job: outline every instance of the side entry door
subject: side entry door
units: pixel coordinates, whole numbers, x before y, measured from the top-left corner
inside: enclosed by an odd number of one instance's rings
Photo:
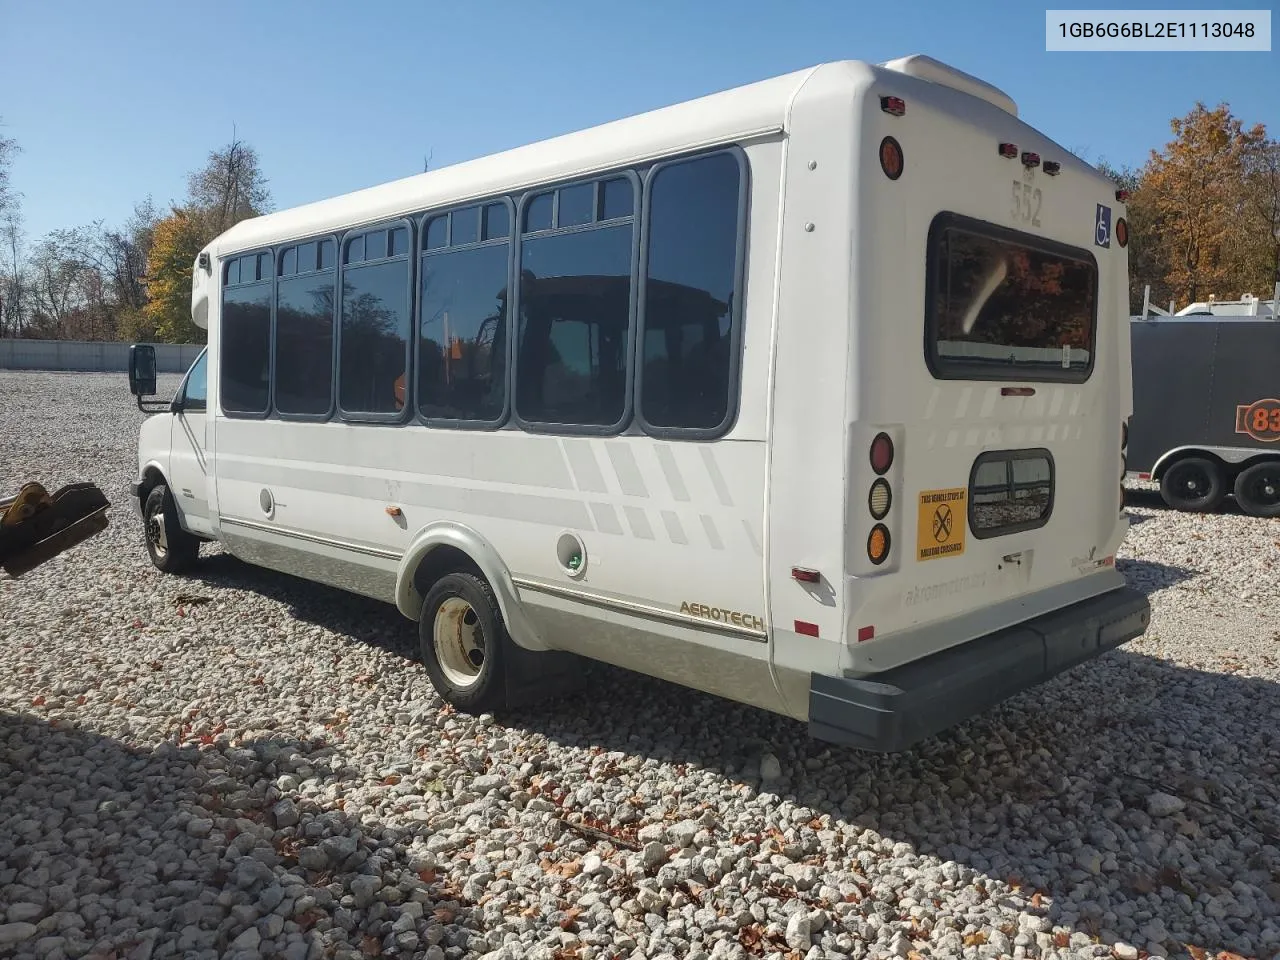
[[[212,534],[208,488],[208,471],[206,459],[207,379],[207,348],[197,359],[189,370],[174,399],[170,447],[170,488],[187,529],[193,533]]]

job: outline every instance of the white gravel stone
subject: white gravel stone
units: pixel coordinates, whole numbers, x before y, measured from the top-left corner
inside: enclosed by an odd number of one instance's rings
[[[485,719],[443,709],[415,659],[415,628],[390,606],[244,565],[209,545],[191,577],[165,577],[151,569],[122,491],[133,475],[138,415],[122,376],[0,372],[0,493],[29,478],[53,487],[88,478],[114,501],[109,530],[17,580],[0,578],[0,954],[26,960],[113,955],[134,960],[255,956],[356,960],[371,952],[445,960],[551,957],[571,945],[581,960],[664,956],[745,960],[756,933],[764,956],[831,956],[1088,957],[1186,944],[1270,960],[1280,954],[1280,760],[1275,733],[1280,729],[1280,597],[1259,588],[1280,569],[1280,523],[1240,516],[1172,514],[1139,497],[1117,569],[1153,599],[1148,635],[897,756],[875,756],[809,741],[802,724],[607,667],[593,667],[592,695]],[[563,826],[587,817],[639,845],[601,843]]]

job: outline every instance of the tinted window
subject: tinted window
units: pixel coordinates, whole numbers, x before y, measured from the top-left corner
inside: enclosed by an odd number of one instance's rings
[[[256,285],[229,288],[224,291],[220,359],[220,388],[222,409],[228,412],[264,414],[268,409],[269,393],[271,313],[271,284]]]
[[[633,190],[631,181],[625,178],[619,178],[606,181],[600,184],[599,220],[608,220],[632,215],[634,210]]]
[[[510,213],[505,203],[495,203],[485,206],[483,213],[484,220],[483,231],[483,240],[509,237],[510,231]]]
[[[624,224],[605,228],[523,240],[519,314],[519,347],[516,381],[516,408],[521,417],[530,422],[608,426],[621,422],[625,408],[632,244],[632,225]]]
[[[385,230],[369,232],[365,237],[365,260],[371,260],[381,259],[387,257],[387,234]]]
[[[298,254],[298,268],[300,272],[309,272],[317,269],[317,258],[318,246],[317,242],[314,241],[302,244],[297,248]]]
[[[585,224],[594,221],[594,184],[582,184],[575,186],[563,188],[559,191],[559,206],[557,226],[562,227]]]
[[[240,281],[239,259],[228,261],[226,268],[226,276],[224,282],[228,285],[238,284]]]
[[[447,245],[448,235],[448,219],[447,214],[430,219],[427,224],[425,234],[425,247],[429,249],[439,248]]]
[[[279,280],[277,284],[275,363],[275,408],[281,414],[327,415],[331,405],[332,383],[334,296],[334,275],[332,270]]]
[[[507,286],[509,245],[497,244],[423,257],[419,346],[419,403],[422,416],[430,418],[492,421],[501,418],[505,399]]]
[[[365,258],[365,249],[364,236],[351,239],[346,242],[346,256],[344,262],[349,264],[362,262]]]
[[[341,407],[345,412],[395,414],[404,407],[407,347],[411,330],[408,282],[408,259],[402,259],[344,269],[342,280],[342,310],[340,340],[339,397]]]
[[[334,266],[334,240],[323,240],[320,244],[320,269],[326,269]]]
[[[456,246],[475,242],[479,240],[479,215],[480,211],[477,206],[452,212],[452,230],[450,238],[450,246]]]
[[[524,232],[534,232],[550,229],[552,222],[553,196],[550,192],[531,198],[525,208],[524,215]]]
[[[930,291],[928,306],[929,344],[936,370],[942,375],[971,379],[998,378],[1083,380],[1092,363],[1097,275],[1087,253],[1052,248],[1029,236],[1023,243],[1008,232],[945,216],[931,229],[929,253]]]
[[[1053,462],[1047,450],[1019,450],[1015,451],[982,453],[976,460],[970,478],[968,522],[975,536],[981,538],[997,536],[1042,526],[1047,522],[1053,503]]]
[[[408,254],[408,228],[400,227],[389,232],[388,256],[398,256]]]
[[[297,272],[297,248],[291,248],[283,252],[281,259],[280,276],[290,276]]]
[[[738,234],[740,167],[732,154],[719,154],[658,169],[650,186],[647,272],[645,278],[640,411],[646,422],[654,427],[712,429],[721,426],[728,417],[734,392],[732,322]]]
[[[183,408],[186,412],[205,411],[207,404],[207,351],[196,360],[189,372],[184,389]]]

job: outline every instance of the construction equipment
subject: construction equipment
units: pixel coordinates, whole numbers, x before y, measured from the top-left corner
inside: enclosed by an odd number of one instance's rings
[[[92,483],[74,483],[63,487],[51,495],[38,482],[27,482],[14,497],[0,499],[0,567],[14,577],[18,577],[105,529],[109,523],[106,512],[110,504],[100,489]]]

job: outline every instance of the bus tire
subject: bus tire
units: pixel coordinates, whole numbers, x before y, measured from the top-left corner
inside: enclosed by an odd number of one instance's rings
[[[1209,512],[1219,507],[1227,492],[1227,485],[1220,463],[1207,458],[1189,457],[1174,462],[1166,469],[1160,481],[1160,492],[1165,503],[1172,509],[1190,512]]]
[[[200,540],[181,527],[177,508],[166,484],[158,483],[149,490],[143,506],[144,532],[148,553],[154,566],[164,573],[179,574],[191,568],[197,560]]]
[[[497,712],[506,706],[506,662],[510,641],[497,600],[489,584],[481,578],[467,572],[451,572],[439,578],[425,596],[419,621],[420,656],[434,687],[444,701],[462,711],[475,714]]]
[[[1271,518],[1280,517],[1280,461],[1270,460],[1257,463],[1241,471],[1237,477],[1234,486],[1235,499],[1243,511],[1250,516]]]

